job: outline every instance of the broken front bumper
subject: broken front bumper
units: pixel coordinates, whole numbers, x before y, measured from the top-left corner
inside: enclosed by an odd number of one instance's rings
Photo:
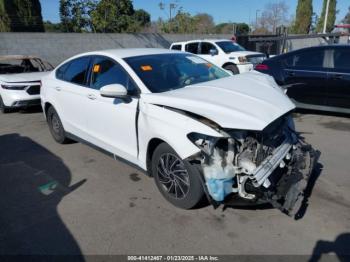
[[[252,172],[245,176],[241,176],[237,180],[244,178],[245,182],[242,190],[237,193],[233,190],[223,201],[215,201],[212,196],[210,186],[208,189],[211,201],[215,207],[222,203],[232,205],[238,203],[242,206],[242,202],[248,204],[256,204],[269,203],[288,215],[293,216],[300,208],[309,179],[314,169],[315,164],[319,156],[319,152],[314,150],[310,145],[306,144],[302,141],[292,143],[292,139],[286,139],[279,147],[275,149],[272,155],[268,157]],[[227,184],[225,189],[227,192]],[[209,186],[207,180],[207,187]]]

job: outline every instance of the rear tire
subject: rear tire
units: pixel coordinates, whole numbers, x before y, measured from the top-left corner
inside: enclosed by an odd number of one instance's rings
[[[223,68],[226,70],[231,71],[234,75],[239,74],[239,70],[236,65],[228,65]]]
[[[47,114],[47,120],[49,127],[51,133],[55,141],[60,144],[66,144],[70,142],[70,138],[69,140],[66,136],[66,133],[64,129],[61,121],[55,109],[52,106],[48,109]]]
[[[164,198],[175,206],[184,209],[192,209],[202,202],[205,197],[205,193],[199,171],[187,161],[181,159],[175,151],[167,143],[162,143],[156,148],[152,158],[152,174],[155,180],[157,186]]]
[[[8,113],[10,112],[10,108],[6,107],[3,102],[1,95],[0,98],[0,112],[5,113],[3,114]]]

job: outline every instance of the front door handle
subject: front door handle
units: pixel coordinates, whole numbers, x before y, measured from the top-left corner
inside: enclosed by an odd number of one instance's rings
[[[88,94],[87,97],[91,100],[96,100],[96,96],[93,94]]]
[[[56,91],[61,91],[61,87],[55,87]]]
[[[332,79],[339,80],[343,78],[343,75],[341,74],[332,74],[331,77]]]

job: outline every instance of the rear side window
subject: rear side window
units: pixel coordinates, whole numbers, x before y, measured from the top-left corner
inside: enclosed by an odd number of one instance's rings
[[[181,51],[182,47],[181,49],[181,45],[174,45],[170,48],[173,50],[177,50]]]
[[[196,43],[192,43],[186,44],[185,49],[185,51],[195,54],[198,54],[198,48],[199,44],[197,41]]]
[[[324,67],[324,50],[315,50],[311,51],[308,51],[302,52],[292,55],[291,55],[285,59],[285,63],[287,66],[294,67],[301,67],[316,68],[320,68]]]
[[[93,62],[92,71],[91,82],[90,87],[97,90],[101,89],[104,86],[112,84],[119,84],[124,86],[128,90],[130,94],[134,94],[137,90],[135,85],[125,70],[116,62],[111,59],[104,57],[96,57]]]
[[[214,49],[217,50],[215,46],[213,44],[205,42],[204,41],[201,45],[201,50],[200,54],[204,54],[205,55],[210,54],[210,50]]]
[[[90,57],[81,57],[83,58],[78,58],[68,63],[66,70],[64,67],[65,65],[60,68],[56,74],[58,76],[63,74],[62,80],[76,84],[81,85],[86,85],[86,81],[88,69],[90,64]],[[62,68],[61,72],[60,70]]]
[[[334,52],[334,65],[335,69],[350,69],[350,48],[348,49],[335,49]]]

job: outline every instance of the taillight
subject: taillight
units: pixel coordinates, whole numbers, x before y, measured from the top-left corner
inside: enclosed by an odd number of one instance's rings
[[[264,64],[259,64],[257,65],[256,65],[255,69],[258,70],[262,70],[262,71],[266,70],[270,70],[269,69],[268,65]]]

